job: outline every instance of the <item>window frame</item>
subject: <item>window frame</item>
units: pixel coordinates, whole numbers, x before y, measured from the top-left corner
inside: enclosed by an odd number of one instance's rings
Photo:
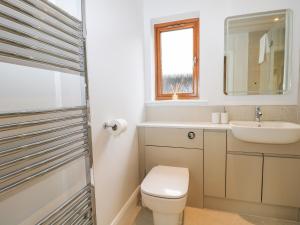
[[[195,18],[191,19],[188,19],[169,22],[157,24],[154,24],[155,42],[155,100],[172,100],[172,94],[162,94],[162,74],[161,51],[161,33],[165,32],[172,31],[187,29],[192,28],[193,30],[193,56],[194,60],[193,77],[193,93],[177,93],[179,99],[194,99],[199,97],[198,91],[199,71],[199,52],[200,48],[199,44],[200,28],[200,22],[199,18]]]

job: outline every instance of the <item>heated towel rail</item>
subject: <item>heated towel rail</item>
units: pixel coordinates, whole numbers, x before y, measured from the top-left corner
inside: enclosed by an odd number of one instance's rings
[[[92,159],[91,150],[91,137],[89,123],[88,89],[85,50],[85,2],[82,0],[82,21],[78,20],[47,0],[1,0],[0,5],[0,61],[4,62],[57,71],[70,74],[75,74],[85,78],[85,93],[86,101],[84,106],[80,106],[47,110],[40,110],[20,112],[9,112],[0,114],[0,196],[4,196],[11,192],[52,172],[60,169],[76,160],[83,158],[86,164],[86,186],[81,190],[39,221],[36,225],[52,224],[91,225],[96,223],[95,213],[94,190],[91,180]]]

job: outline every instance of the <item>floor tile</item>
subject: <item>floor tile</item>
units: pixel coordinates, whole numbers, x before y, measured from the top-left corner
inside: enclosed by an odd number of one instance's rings
[[[255,216],[241,215],[234,213],[219,211],[208,209],[200,209],[196,208],[186,207],[184,217],[184,225],[300,225],[300,222],[291,221]],[[152,213],[150,210],[143,208],[137,217],[133,225],[153,225]]]

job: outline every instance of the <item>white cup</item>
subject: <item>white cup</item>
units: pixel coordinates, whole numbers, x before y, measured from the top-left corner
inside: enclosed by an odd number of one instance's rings
[[[220,122],[220,112],[214,112],[213,114],[212,112],[211,118],[211,122],[214,124],[219,124]]]
[[[229,116],[227,112],[223,112],[225,113],[221,113],[221,124],[228,124],[229,120]]]

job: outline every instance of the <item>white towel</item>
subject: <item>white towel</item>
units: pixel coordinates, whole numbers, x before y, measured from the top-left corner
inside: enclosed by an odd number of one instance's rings
[[[259,64],[262,64],[264,62],[266,53],[269,53],[270,51],[270,45],[268,35],[266,32],[261,38],[260,41],[259,58]]]

